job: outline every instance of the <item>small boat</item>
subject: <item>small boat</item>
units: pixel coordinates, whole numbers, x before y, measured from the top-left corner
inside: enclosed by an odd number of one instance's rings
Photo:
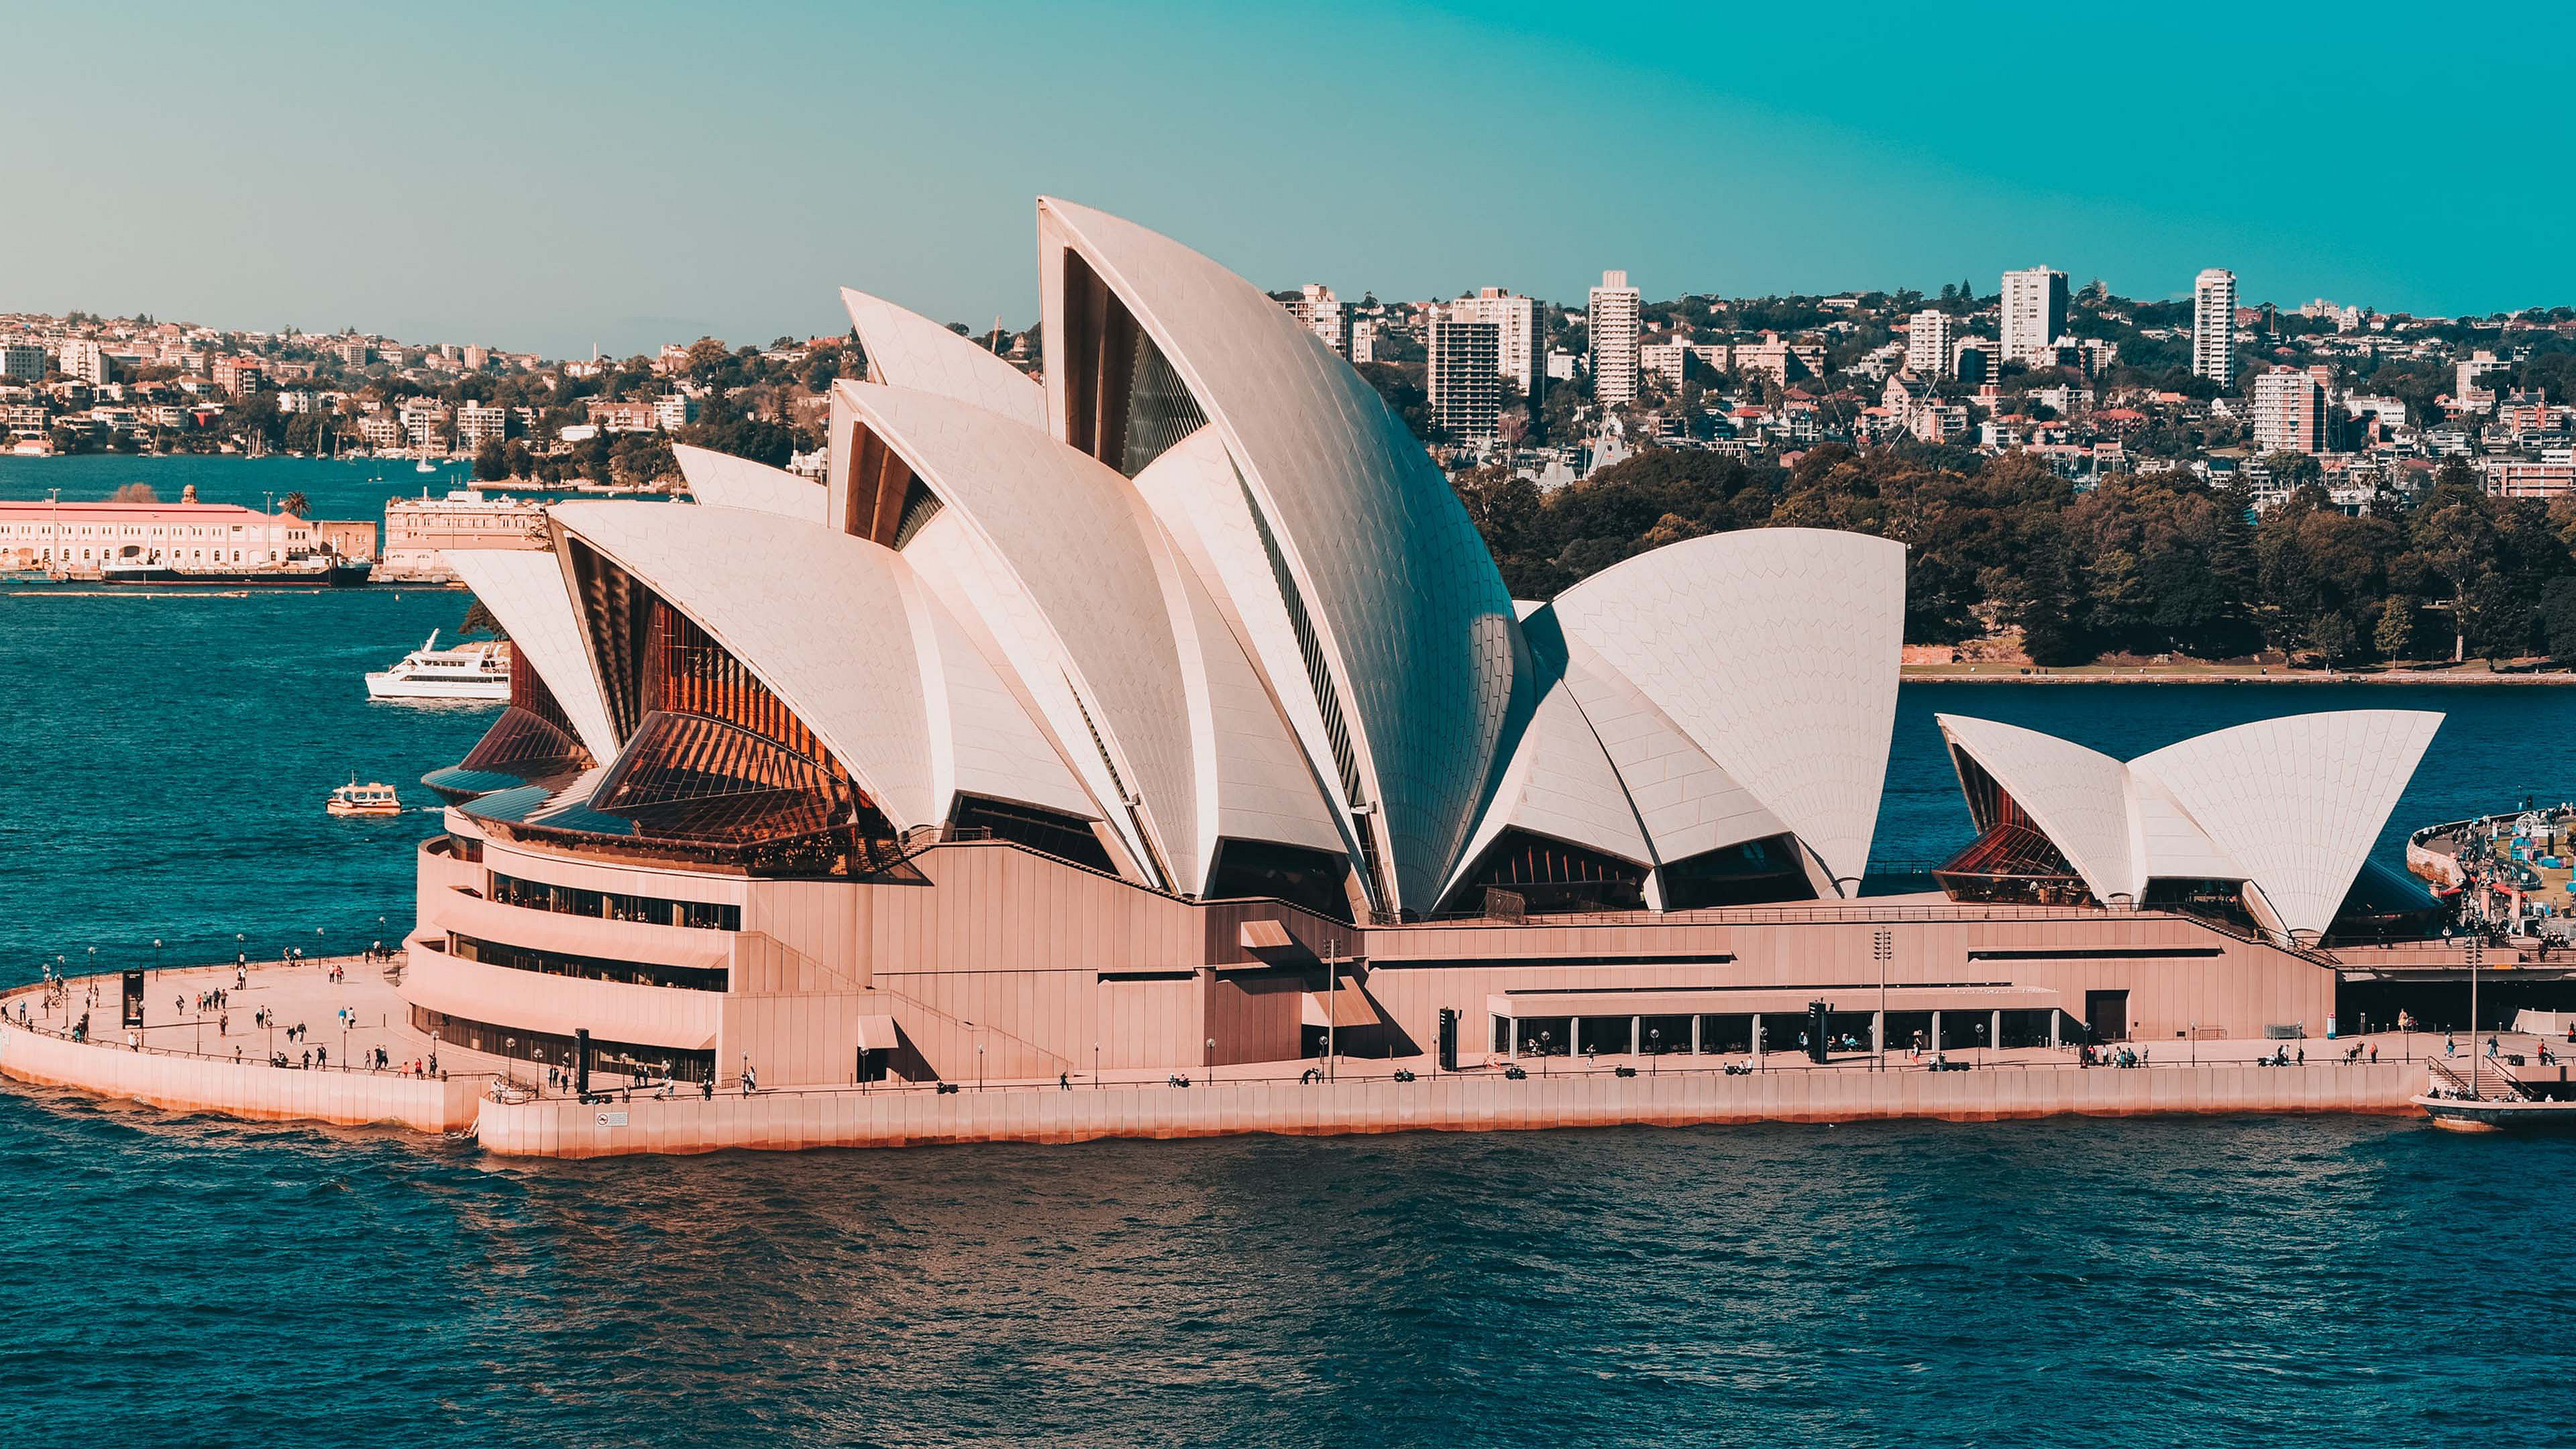
[[[425,456],[416,463],[416,472],[427,474],[435,473],[439,471]]]
[[[509,697],[510,665],[507,643],[488,641],[442,650],[437,647],[438,632],[434,630],[422,647],[411,652],[389,670],[367,673],[365,679],[371,699],[506,701]]]
[[[339,817],[400,815],[403,807],[394,788],[379,782],[358,783],[353,775],[349,783],[334,789],[325,804],[328,814]]]

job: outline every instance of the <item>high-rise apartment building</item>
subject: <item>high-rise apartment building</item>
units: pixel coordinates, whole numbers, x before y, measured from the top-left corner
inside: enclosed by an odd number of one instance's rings
[[[39,343],[13,341],[0,344],[0,377],[34,380],[42,378],[47,369],[47,356],[44,348]]]
[[[1486,286],[1471,297],[1461,297],[1447,306],[1451,320],[1491,323],[1498,328],[1498,371],[1510,379],[1534,406],[1547,380],[1543,360],[1544,342],[1541,304],[1535,299],[1510,293],[1507,289]]]
[[[1606,405],[1633,402],[1638,395],[1639,372],[1638,349],[1641,336],[1642,300],[1639,289],[1629,286],[1625,270],[1604,271],[1601,284],[1590,289],[1588,319],[1594,399]]]
[[[2233,338],[2237,294],[2236,279],[2231,271],[2213,268],[2201,271],[2195,280],[2192,370],[2195,375],[2212,380],[2223,392],[2235,384],[2235,360]]]
[[[2048,361],[2050,345],[2067,329],[2069,296],[2066,274],[2043,266],[2001,274],[2001,350],[2007,360]]]
[[[2323,450],[2326,431],[2326,394],[2315,378],[2304,370],[2274,369],[2253,378],[2253,435],[2259,452],[2287,451],[2313,454]]]
[[[1905,370],[1918,378],[1933,378],[1949,371],[1955,338],[1955,321],[1947,312],[1928,309],[1914,314],[1910,326],[1905,356]]]
[[[65,376],[95,386],[104,385],[110,378],[110,367],[102,347],[96,341],[85,339],[68,339],[60,345],[57,367]]]
[[[1337,299],[1327,285],[1309,283],[1303,286],[1299,298],[1281,303],[1287,310],[1337,354],[1347,359],[1351,356],[1353,319],[1351,309]]]
[[[1496,435],[1500,398],[1500,324],[1478,320],[1460,320],[1455,313],[1444,317],[1435,310],[1427,325],[1428,364],[1426,386],[1433,423],[1461,440],[1488,441]]]

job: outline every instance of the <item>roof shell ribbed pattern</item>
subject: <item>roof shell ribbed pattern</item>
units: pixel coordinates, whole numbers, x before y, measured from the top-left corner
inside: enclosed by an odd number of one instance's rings
[[[824,484],[787,471],[707,449],[676,443],[671,449],[692,495],[702,504],[767,512],[819,524],[826,520],[828,493]]]
[[[517,549],[444,550],[441,557],[508,632],[514,651],[524,658],[554,697],[594,760],[613,760],[620,746],[585,643],[578,615],[557,553]]]
[[[2364,710],[2304,714],[2259,721],[2194,737],[2122,764],[2092,750],[2017,726],[1946,715],[1937,718],[1946,738],[2012,796],[2102,900],[2143,897],[2152,881],[2217,879],[2251,883],[2283,927],[2310,937],[2327,931],[2442,719],[2437,712]]]
[[[863,353],[868,353],[868,380],[965,401],[1029,428],[1046,428],[1046,387],[972,339],[893,302],[842,286],[840,297]]]
[[[2000,722],[1943,714],[1935,720],[1949,744],[1990,776],[2059,850],[2098,899],[2107,901],[2118,895],[2135,896],[2139,888],[2131,851],[2132,825],[2127,767],[2115,758],[2052,735]]]
[[[2294,930],[2323,932],[2331,923],[2444,716],[2430,711],[2354,710],[2295,715],[2258,721],[2186,740],[2133,760],[2131,769],[2162,784],[2218,848],[2242,864],[2282,922]]]
[[[931,393],[969,403],[1035,429],[1045,429],[1045,391],[1036,380],[980,344],[927,317],[870,294],[843,287],[842,297],[866,358],[870,381]]]
[[[1207,258],[1157,233],[1091,209],[1041,198],[1041,254],[1053,270],[1058,246],[1077,250],[1152,338],[1223,439],[1272,529],[1365,748],[1361,768],[1385,813],[1399,905],[1428,910],[1464,842],[1489,780],[1499,737],[1516,691],[1511,604],[1483,543],[1436,467],[1375,391],[1266,295]],[[1061,377],[1049,377],[1051,417],[1062,413]],[[1061,335],[1060,319],[1049,318],[1049,345]]]
[[[1540,693],[1531,718],[1512,749],[1498,789],[1447,884],[1453,890],[1486,848],[1508,828],[1527,831],[1652,868],[1656,857],[1617,773],[1562,675],[1549,678],[1543,665],[1539,668]]]
[[[642,580],[724,646],[821,739],[900,830],[940,822],[948,813],[934,753],[952,759],[956,789],[1064,809],[1085,797],[1025,716],[996,709],[1009,695],[954,628],[924,614],[938,607],[893,552],[826,528],[752,510],[628,502],[577,502],[556,506],[552,515],[566,531]],[[984,734],[970,753],[930,739],[932,682],[945,692],[938,705],[950,721],[971,710]],[[924,658],[922,639],[938,654]]]
[[[1566,652],[1565,684],[1582,709],[1646,830],[1658,863],[1671,863],[1728,845],[1777,836],[1789,829],[1658,709],[1652,701],[1578,640],[1565,636],[1550,607],[1525,617],[1523,627],[1535,656],[1557,646]]]
[[[1197,891],[1195,864],[1201,857],[1187,682],[1173,617],[1187,602],[1178,597],[1178,566],[1134,490],[1116,471],[1044,433],[975,406],[932,393],[845,381],[834,385],[868,425],[978,537],[991,567],[986,578],[1025,597],[1026,607],[1013,610],[991,585],[963,593],[986,617],[1024,678],[1034,685],[1050,668],[1070,672],[1077,686],[1077,719],[1058,721],[1058,735],[1070,754],[1090,749],[1096,732],[1116,767],[1114,781],[1103,781],[1112,804],[1122,786],[1154,835],[1153,848],[1175,875],[1174,889]]]
[[[1552,605],[1565,630],[1631,683],[1813,852],[1837,881],[1856,881],[1866,868],[1892,735],[1904,616],[1904,545],[1836,530],[1753,529],[1686,540],[1631,558],[1568,589]]]

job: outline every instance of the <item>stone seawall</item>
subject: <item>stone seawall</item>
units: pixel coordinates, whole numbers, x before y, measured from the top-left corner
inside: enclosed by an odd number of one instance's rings
[[[256,1060],[239,1063],[208,1057],[130,1051],[103,1041],[80,1043],[42,1032],[0,1027],[0,1077],[187,1112],[206,1112],[263,1121],[307,1120],[340,1125],[395,1124],[428,1134],[460,1131],[472,1126],[486,1079],[459,1077],[446,1080],[381,1073],[276,1069]]]
[[[1740,1076],[1695,1072],[1620,1078],[1606,1074],[1503,1079],[1490,1074],[1316,1085],[1275,1082],[1063,1091],[1017,1089],[939,1094],[920,1089],[801,1091],[583,1105],[563,1099],[480,1103],[476,1130],[483,1146],[497,1153],[554,1157],[833,1147],[890,1147],[999,1141],[1066,1143],[1109,1137],[1168,1139],[1242,1134],[1333,1135],[1419,1130],[1458,1131],[1927,1118],[1978,1121],[2051,1116],[2324,1112],[2402,1114],[2424,1079],[2421,1065],[2391,1062],[2374,1065],[2160,1067],[2128,1070],[2057,1067],[1957,1072],[1790,1069]]]

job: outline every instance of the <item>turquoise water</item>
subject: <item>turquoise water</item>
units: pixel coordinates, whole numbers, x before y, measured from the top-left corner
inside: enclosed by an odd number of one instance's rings
[[[2549,1292],[2564,1242],[2555,1201],[2576,1146],[2459,1140],[2398,1120],[2073,1121],[1149,1143],[527,1165],[397,1133],[224,1123],[11,1090],[0,1115],[0,1446],[387,1444],[1939,1444],[2576,1442],[2553,1389],[2568,1361]],[[31,980],[44,960],[105,967],[192,959],[351,947],[407,920],[413,841],[435,820],[331,821],[320,798],[351,773],[404,786],[469,746],[489,712],[368,704],[359,677],[463,614],[451,591],[164,599],[0,592],[0,981]],[[1904,690],[1877,854],[1923,860],[1960,843],[1967,819],[1929,717],[1943,710],[2023,722],[2125,755],[2264,713],[2360,705],[2435,707],[2452,716],[2388,829],[2575,791],[2576,692],[2525,688],[1935,685]],[[0,460],[0,497],[193,480],[218,502],[302,486],[325,516],[367,516],[376,467],[272,460]]]

